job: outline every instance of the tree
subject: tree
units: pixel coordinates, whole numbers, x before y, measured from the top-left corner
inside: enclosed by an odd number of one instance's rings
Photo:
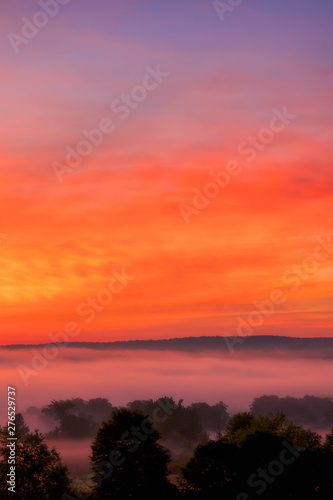
[[[333,430],[332,428],[331,432],[326,434],[325,438],[324,447],[329,451],[333,453]]]
[[[110,418],[113,410],[112,404],[108,400],[107,398],[102,398],[101,397],[97,398],[89,399],[86,405],[86,411],[91,414],[96,422],[101,423],[105,418]]]
[[[220,439],[198,447],[183,470],[184,481],[183,486],[185,493],[193,494],[193,498],[217,499],[226,498],[248,499],[258,495],[264,500],[280,500],[284,498],[295,500],[302,498],[309,500],[325,500],[333,497],[333,464],[332,435],[328,433],[324,446],[320,445],[320,435],[287,421],[283,414],[255,417],[251,414],[243,413],[234,416],[231,420],[226,434]]]
[[[160,435],[147,416],[137,410],[119,409],[114,412],[110,420],[102,424],[92,445],[92,453],[91,458],[95,484],[95,496],[99,499],[113,498],[111,499],[140,498],[151,499],[169,497],[174,490],[172,486],[167,479],[169,458],[169,452],[158,443]]]
[[[22,436],[29,434],[30,430],[28,426],[25,422],[23,415],[21,413],[17,413],[19,414],[16,414],[15,422],[16,428],[16,432],[17,432]]]
[[[296,398],[288,396],[284,397],[279,397],[275,395],[265,395],[254,399],[250,408],[252,414],[256,416],[260,415],[264,415],[269,412],[282,412],[286,415],[288,419],[299,425],[310,425],[320,428],[332,426],[333,422],[333,399],[326,397],[318,397],[306,395],[302,398]]]
[[[226,433],[226,437],[229,441],[238,442],[242,440],[248,431],[252,428],[255,418],[252,414],[244,412],[243,413],[239,413],[233,416],[230,420],[227,426]]]
[[[162,436],[179,446],[181,442],[188,442],[193,443],[196,445],[209,439],[205,432],[198,413],[196,409],[191,407],[184,407],[181,399],[176,405],[172,398],[168,398],[174,405],[172,412],[158,424],[158,428]],[[161,398],[155,402],[165,402],[166,398]]]
[[[48,406],[42,409],[42,413],[47,416],[59,421],[59,425],[47,435],[53,437],[61,437],[70,439],[72,438],[77,439],[94,435],[98,427],[92,416],[84,411],[86,407],[86,402],[80,398],[76,398],[71,400],[52,401]]]
[[[191,448],[191,452],[197,444],[208,441],[208,436],[204,429],[197,409],[192,406],[188,407],[183,406],[183,400],[179,400],[177,404],[172,397],[162,397],[153,401],[152,399],[146,400],[138,400],[128,403],[127,407],[132,410],[139,410],[150,417],[154,421],[164,443],[176,444],[178,449],[182,448],[186,449]]]
[[[135,400],[127,404],[127,408],[131,410],[136,410],[140,411],[145,414],[147,414],[151,419],[155,405],[152,399],[148,399],[150,400]]]
[[[182,470],[185,482],[181,485],[186,492],[194,494],[196,498],[230,498],[234,490],[235,479],[238,468],[238,462],[239,450],[235,444],[229,443],[222,439],[215,441],[209,441],[208,443],[198,446],[195,451],[193,456]],[[225,496],[221,497],[222,492]]]
[[[52,400],[50,404],[46,407],[42,409],[42,413],[46,415],[49,415],[56,419],[61,421],[75,406],[75,404],[70,400],[59,400],[61,401]]]
[[[315,432],[297,425],[287,420],[285,415],[282,413],[255,416],[250,413],[240,413],[235,415],[230,419],[225,436],[226,439],[237,444],[241,444],[251,434],[257,431],[269,432],[292,442],[296,442],[300,446],[309,449],[314,449],[320,446],[321,442],[321,436]]]
[[[16,435],[17,439],[15,446],[15,480],[16,484],[15,489],[20,500],[34,500],[38,499],[49,500],[61,499],[61,495],[70,491],[70,483],[67,469],[61,462],[60,457],[55,448],[49,449],[45,441],[45,437],[37,431],[33,433],[25,433],[25,427],[22,435],[19,430]],[[8,432],[7,428],[0,429],[0,477],[6,478],[9,471],[8,459],[10,458],[10,449],[8,446]],[[2,480],[0,484],[1,499],[13,499],[13,493],[8,490],[6,481]]]
[[[225,429],[229,416],[227,411],[227,407],[222,401],[212,406],[208,405],[206,402],[192,403],[191,407],[198,413],[203,427],[206,431],[210,433],[214,433],[218,435]]]

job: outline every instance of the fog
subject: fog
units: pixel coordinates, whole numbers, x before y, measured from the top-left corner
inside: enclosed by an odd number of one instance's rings
[[[228,405],[229,414],[247,410],[253,398],[266,394],[286,395],[300,397],[305,395],[332,396],[333,363],[330,359],[316,358],[300,358],[293,356],[288,352],[260,353],[245,353],[241,351],[227,352],[192,352],[137,350],[112,350],[98,351],[91,349],[74,348],[67,347],[58,350],[57,356],[53,360],[46,361],[47,365],[41,369],[35,369],[43,365],[40,361],[32,367],[32,363],[40,349],[23,349],[12,351],[1,350],[0,356],[1,400],[6,401],[7,384],[17,389],[17,410],[23,412],[30,406],[42,406],[54,399],[107,397],[114,406],[123,405],[132,400],[173,396],[176,400],[183,399],[185,404],[202,401],[212,404],[221,400]],[[6,405],[1,405],[1,422],[6,420]]]
[[[86,400],[97,397],[107,398],[114,406],[120,406],[134,400],[172,396],[176,401],[183,399],[185,405],[203,401],[212,404],[222,401],[227,404],[230,415],[240,411],[247,411],[254,398],[266,394],[300,397],[305,395],[326,396],[332,397],[333,364],[331,359],[325,359],[325,353],[318,353],[317,357],[313,356],[296,357],[297,353],[288,351],[266,351],[246,352],[239,350],[220,352],[216,351],[188,352],[173,350],[153,350],[135,349],[101,350],[68,347],[57,349],[54,359],[43,362],[42,349],[0,350],[1,401],[6,402],[8,385],[16,388],[17,412],[23,412],[31,431],[37,428],[42,432],[47,432],[55,427],[55,422],[40,418],[38,410],[26,412],[27,408],[36,407],[40,408],[55,400],[80,397]],[[83,476],[89,474],[89,456],[92,439],[70,440],[49,439],[48,443],[56,448],[74,476]],[[1,404],[1,424],[6,423],[6,404]],[[322,429],[323,434],[329,429]]]
[[[84,477],[91,472],[89,456],[91,453],[91,447],[92,440],[90,439],[73,440],[67,439],[47,439],[47,442],[50,447],[55,447],[58,452],[59,452],[62,459],[69,469],[72,475],[76,477]]]

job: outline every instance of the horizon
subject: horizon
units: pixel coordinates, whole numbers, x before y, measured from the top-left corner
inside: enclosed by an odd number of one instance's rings
[[[83,341],[73,340],[66,342],[57,341],[40,344],[1,344],[0,348],[13,347],[25,347],[61,345],[69,346],[72,344],[116,344],[145,343],[150,342],[154,343],[163,342],[167,342],[175,340],[180,340],[203,339],[207,340],[212,339],[226,339],[237,338],[237,336],[217,335],[197,335],[199,336],[177,337],[168,337],[157,339],[148,338],[144,339],[111,340],[105,341],[91,341],[87,340]],[[288,335],[244,335],[239,339],[263,339],[272,338],[279,339],[277,338],[299,340],[333,340],[333,337],[300,337]],[[239,347],[241,347],[243,343],[239,343]],[[225,346],[228,347],[228,342]]]
[[[154,339],[150,338],[144,339],[133,339],[109,341],[80,341],[74,340],[67,342],[51,342],[39,344],[6,344],[0,345],[0,348],[13,347],[47,346],[63,345],[68,346],[76,344],[117,344],[146,343],[150,342],[154,343],[165,342],[176,340],[180,340],[203,339],[207,340],[212,339],[226,339],[237,338],[237,337],[217,335],[214,336],[202,335],[196,336],[174,337]],[[242,339],[265,339],[269,338],[278,339],[276,338],[299,340],[333,340],[333,337],[310,337],[289,336],[283,335],[275,335],[251,335],[239,337]],[[239,347],[241,347],[243,343],[239,343]],[[228,342],[225,346],[228,347]]]

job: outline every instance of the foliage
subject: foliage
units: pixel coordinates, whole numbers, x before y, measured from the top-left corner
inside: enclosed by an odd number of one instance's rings
[[[333,428],[324,440],[315,432],[291,421],[280,411],[273,413],[266,410],[279,398],[267,395],[264,415],[249,412],[239,413],[228,420],[227,406],[220,402],[213,406],[203,402],[184,406],[182,401],[167,397],[157,399],[131,401],[126,408],[115,409],[105,397],[87,401],[80,398],[52,402],[41,411],[52,425],[57,424],[51,435],[62,437],[85,437],[94,433],[91,458],[93,485],[91,500],[137,498],[153,499],[157,498],[230,499],[250,499],[259,495],[262,500],[298,499],[321,500],[332,498],[333,478]],[[18,413],[16,417],[17,443],[17,489],[20,493],[20,500],[37,500],[59,498],[70,489],[67,469],[63,466],[55,449],[50,450],[40,432],[30,433],[22,415]],[[0,473],[4,478],[8,472],[7,428],[0,431]],[[1,483],[0,498],[11,498],[5,484]],[[78,477],[74,482],[89,487],[91,481],[80,481]],[[163,444],[173,450],[173,461],[170,467],[170,454]],[[32,408],[30,414],[37,418],[40,409]],[[209,440],[206,431],[217,436],[216,440]],[[279,462],[284,455],[288,458],[288,464]],[[178,490],[170,481],[178,482]],[[103,425],[97,422],[106,417]],[[254,399],[253,410],[257,403]]]
[[[255,416],[250,413],[240,413],[232,417],[229,422],[226,431],[225,438],[240,445],[246,439],[248,435],[257,431],[266,431],[289,440],[291,442],[297,442],[298,445],[310,449],[314,449],[320,445],[321,441],[321,436],[309,429],[305,429],[301,426],[297,426],[293,423],[288,421],[285,415],[281,413]]]
[[[232,493],[230,486],[236,477],[238,454],[238,449],[236,445],[222,440],[210,441],[203,445],[199,445],[196,449],[194,455],[189,461],[183,470],[184,479],[187,484],[187,491],[197,494],[202,493],[206,495],[218,495],[223,491],[227,496]]]
[[[284,397],[279,397],[275,395],[264,395],[254,399],[250,408],[252,414],[256,416],[260,415],[264,415],[269,412],[273,413],[282,412],[297,425],[306,425],[319,428],[333,427],[333,398],[311,396],[307,395],[302,398],[296,398],[288,396]]]
[[[204,428],[198,412],[194,406],[184,407],[182,399],[176,403],[173,398],[169,397],[158,398],[154,402],[152,399],[144,401],[138,400],[128,403],[127,408],[134,410],[139,410],[146,414],[154,421],[159,432],[164,441],[167,440],[171,445],[175,443],[179,446],[187,447],[191,443],[196,445],[201,442],[209,440]],[[166,412],[162,413],[164,408],[166,408]]]
[[[149,419],[142,412],[135,410],[121,409],[114,412],[110,420],[102,424],[93,443],[91,459],[92,463],[92,469],[95,473],[96,491],[96,498],[104,499],[111,498],[115,499],[136,498],[152,499],[169,497],[174,490],[167,479],[168,471],[168,464],[170,460],[168,451],[158,443],[160,435]]]
[[[16,433],[18,433],[18,435],[24,436],[28,434],[30,431],[29,427],[28,426],[25,422],[23,415],[21,413],[17,413],[19,414],[16,414],[15,422],[16,428]]]
[[[23,425],[23,434],[17,433],[15,471],[16,485],[15,490],[20,500],[52,500],[59,499],[63,493],[69,492],[70,488],[70,483],[67,468],[61,463],[60,456],[54,448],[49,449],[45,441],[45,437],[37,431],[33,433],[26,433],[26,429]],[[8,461],[10,452],[8,446],[8,432],[6,427],[0,430],[0,477],[6,478],[9,471],[9,466]],[[10,499],[14,497],[13,493],[8,491],[6,481],[1,481],[0,485],[1,499]]]
[[[303,498],[309,500],[333,498],[333,451],[331,445],[333,441],[332,434],[327,436],[325,443],[321,445],[319,435],[287,421],[283,414],[261,416],[255,417],[249,413],[243,413],[234,416],[229,423],[225,436],[216,441],[212,441],[196,448],[194,455],[183,469],[184,479],[182,490],[191,498],[205,499],[232,498],[248,499],[258,495],[264,500],[278,500],[285,498],[296,500]]]
[[[112,411],[112,406],[106,398],[98,398],[85,401],[80,398],[74,398],[70,400],[63,400],[57,401],[53,400],[50,404],[42,409],[42,413],[48,418],[60,422],[49,434],[50,437],[59,438],[74,438],[93,437],[97,431],[99,425],[105,417],[110,416]]]
[[[205,431],[211,433],[220,434],[226,427],[227,422],[229,418],[227,410],[227,406],[221,401],[212,406],[204,402],[196,403],[192,403],[191,407],[197,412],[200,418],[202,424]]]

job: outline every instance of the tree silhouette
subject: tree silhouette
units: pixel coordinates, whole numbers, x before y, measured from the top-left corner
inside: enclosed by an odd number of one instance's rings
[[[30,430],[28,426],[25,422],[23,415],[21,413],[17,413],[16,416],[15,420],[16,430],[17,433],[22,436],[27,435],[30,431]]]
[[[284,397],[279,397],[275,395],[264,395],[254,399],[250,408],[252,414],[256,416],[260,415],[264,415],[269,412],[282,412],[297,425],[309,425],[320,428],[333,426],[333,398],[323,397],[318,397],[307,395],[302,398],[296,398],[288,396]]]
[[[213,406],[211,406],[205,402],[196,403],[192,403],[191,408],[195,409],[198,413],[205,431],[212,433],[219,434],[225,429],[229,416],[227,410],[227,406],[221,401]]]
[[[15,489],[20,500],[53,500],[61,498],[61,495],[70,491],[70,483],[67,468],[61,463],[60,456],[54,448],[49,449],[45,441],[45,437],[37,431],[33,433],[25,433],[25,427],[23,435],[17,432],[15,469],[16,483]],[[9,466],[8,462],[10,451],[8,445],[8,429],[3,427],[0,431],[0,476],[5,479],[9,471]],[[6,480],[2,480],[0,484],[1,499],[13,498],[13,493],[7,490]]]
[[[98,397],[88,400],[85,407],[85,411],[92,415],[97,422],[102,422],[105,418],[110,418],[113,410],[112,404],[105,398]]]
[[[233,416],[228,423],[226,431],[226,435],[227,439],[236,443],[242,440],[249,430],[252,428],[255,421],[255,417],[252,414],[245,412],[239,413]]]
[[[128,403],[128,408],[132,410],[138,410],[146,414],[154,421],[154,415],[157,415],[156,426],[164,442],[175,444],[179,447],[183,446],[187,449],[189,444],[192,450],[194,446],[208,440],[208,436],[204,429],[200,416],[197,410],[193,405],[188,407],[183,406],[183,400],[179,400],[177,404],[172,397],[163,397],[155,400],[138,400]],[[165,414],[160,416],[161,412]]]
[[[183,485],[185,492],[194,495],[194,498],[221,498],[221,492],[225,495],[223,498],[230,498],[234,490],[235,479],[238,468],[238,447],[221,439],[217,441],[211,441],[196,448],[194,455],[183,469],[184,482]]]
[[[248,435],[258,431],[268,432],[284,438],[292,442],[297,442],[298,445],[310,449],[314,449],[320,446],[321,442],[321,436],[315,432],[297,425],[287,420],[285,415],[282,413],[255,416],[250,413],[240,413],[233,416],[230,420],[227,427],[225,438],[240,445],[246,439]]]
[[[326,434],[325,438],[324,447],[329,451],[333,453],[333,428],[330,433]]]
[[[183,489],[191,498],[206,499],[234,498],[248,500],[259,495],[264,500],[279,500],[286,498],[293,500],[304,498],[308,500],[326,500],[333,497],[333,462],[332,437],[329,433],[323,446],[320,442],[320,438],[317,434],[291,423],[282,414],[255,417],[250,414],[243,413],[235,416],[230,421],[227,432],[224,437],[196,448],[194,455],[183,469],[184,480]]]
[[[169,497],[174,491],[173,487],[167,480],[169,457],[167,450],[157,443],[160,436],[153,424],[142,412],[135,410],[121,409],[115,411],[110,420],[102,424],[92,445],[92,469],[95,474],[95,496],[99,499],[111,498],[116,499],[137,498],[152,499]]]
[[[98,424],[94,420],[92,415],[85,412],[86,408],[86,402],[80,398],[74,398],[70,400],[53,401],[46,407],[42,409],[42,413],[48,417],[58,421],[59,425],[47,435],[51,437],[73,438],[76,439],[94,435],[97,430]]]

